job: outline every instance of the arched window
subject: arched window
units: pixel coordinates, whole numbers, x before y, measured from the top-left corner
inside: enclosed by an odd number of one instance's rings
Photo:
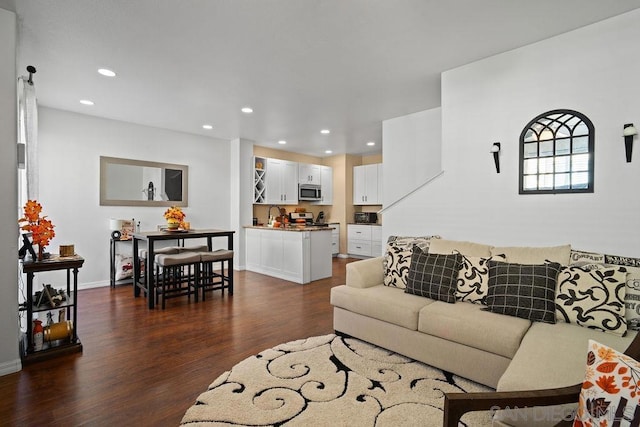
[[[594,128],[592,122],[584,115],[576,111],[562,109],[547,112],[538,116],[529,122],[520,135],[520,194],[581,193],[593,193],[594,161]]]

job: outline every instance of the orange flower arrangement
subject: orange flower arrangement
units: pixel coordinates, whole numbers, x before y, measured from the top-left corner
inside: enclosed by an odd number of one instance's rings
[[[164,214],[164,218],[166,219],[168,223],[182,223],[186,215],[181,209],[180,207],[172,206],[166,210]]]
[[[21,230],[27,231],[32,233],[33,244],[37,244],[41,250],[48,245],[53,237],[55,237],[54,224],[45,216],[41,216],[42,210],[42,205],[35,200],[28,200],[24,207],[24,216],[18,220]]]

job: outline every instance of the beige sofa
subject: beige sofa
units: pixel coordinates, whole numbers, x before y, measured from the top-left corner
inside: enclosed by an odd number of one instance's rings
[[[406,293],[403,289],[383,285],[385,273],[383,256],[354,262],[347,265],[346,284],[331,289],[331,303],[334,308],[334,330],[355,337],[494,388],[499,391],[531,390],[572,385],[583,381],[588,338],[593,339],[621,351],[626,349],[636,335],[635,331],[628,331],[622,336],[564,322],[554,324],[537,322],[482,310],[484,305],[458,301],[452,304]],[[487,245],[465,246],[465,242],[443,241],[438,243],[438,250],[445,253],[461,248],[461,252],[489,255],[505,251],[515,255],[506,259],[510,262],[540,262],[539,258],[548,260],[549,251],[531,255],[527,248],[495,248]],[[564,264],[569,264],[570,250],[568,246],[550,257],[559,256]],[[558,251],[559,247],[549,248]]]

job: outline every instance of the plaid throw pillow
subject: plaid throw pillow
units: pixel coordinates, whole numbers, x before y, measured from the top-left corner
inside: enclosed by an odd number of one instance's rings
[[[442,254],[430,254],[424,251],[419,246],[414,246],[410,267],[407,278],[407,283],[405,292],[433,299],[450,303],[455,303],[455,296],[456,286],[459,270],[461,269],[463,257],[459,254],[444,255]]]
[[[488,291],[486,299],[487,309],[491,312],[513,316],[535,321],[550,323],[556,323],[555,310],[555,292],[558,274],[561,268],[560,263],[548,263],[539,265],[519,264],[500,262],[491,260],[488,264],[489,270]]]

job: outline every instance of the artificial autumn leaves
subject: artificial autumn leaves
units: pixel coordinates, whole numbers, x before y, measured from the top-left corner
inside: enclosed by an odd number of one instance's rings
[[[32,233],[32,238],[33,244],[36,244],[43,248],[48,245],[53,237],[55,237],[54,224],[45,216],[41,216],[42,210],[42,206],[35,200],[28,200],[24,206],[24,216],[18,220],[21,230],[22,230]]]

